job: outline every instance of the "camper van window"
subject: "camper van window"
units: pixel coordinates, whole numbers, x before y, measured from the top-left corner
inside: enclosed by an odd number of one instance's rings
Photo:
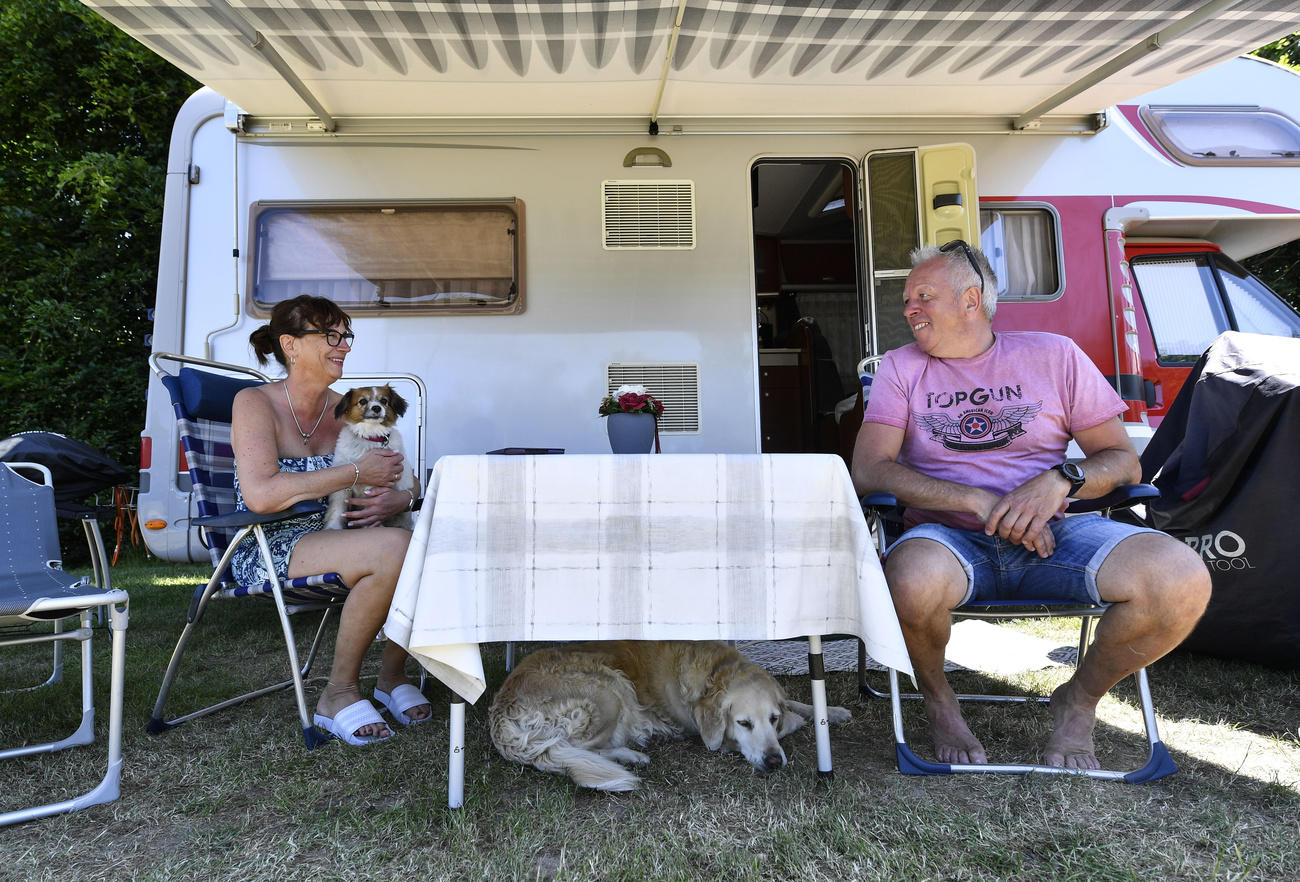
[[[1293,337],[1300,337],[1300,317],[1286,306],[1267,286],[1238,266],[1216,256],[1214,260],[1236,329],[1244,332]]]
[[[1300,165],[1300,124],[1278,111],[1257,107],[1151,106],[1140,107],[1139,114],[1160,143],[1179,160],[1190,165]]]
[[[997,203],[992,208],[986,202],[980,209],[981,248],[989,259],[998,279],[998,301],[1032,300],[1037,301],[1053,299],[1061,295],[1063,274],[1059,241],[1059,224],[1056,214],[1050,208],[1023,204]]]
[[[1300,335],[1300,317],[1286,306],[1273,292],[1235,263],[1220,254],[1190,254],[1173,257],[1135,257],[1131,264],[1155,343],[1160,364],[1172,365],[1194,363],[1220,333],[1229,330],[1295,337]]]
[[[277,303],[303,293],[328,297],[353,314],[395,309],[411,312],[449,314],[515,314],[523,311],[522,258],[522,204],[513,201],[496,203],[294,204],[254,204],[251,228],[254,233],[250,289],[255,313],[265,314]]]

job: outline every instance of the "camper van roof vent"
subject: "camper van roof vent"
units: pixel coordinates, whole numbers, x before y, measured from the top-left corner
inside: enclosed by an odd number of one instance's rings
[[[611,180],[602,182],[602,223],[603,245],[606,250],[626,249],[639,250],[687,250],[695,248],[694,186],[692,181],[663,181]]]
[[[695,433],[699,431],[699,398],[698,363],[611,363],[607,367],[608,392],[613,393],[620,385],[631,384],[642,385],[664,404],[664,412],[658,421],[660,434],[677,433]]]

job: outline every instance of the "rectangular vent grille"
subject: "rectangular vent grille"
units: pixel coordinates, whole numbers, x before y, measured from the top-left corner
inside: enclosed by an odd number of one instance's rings
[[[636,384],[645,386],[651,395],[663,402],[664,412],[659,421],[659,433],[695,433],[699,431],[699,398],[698,365],[689,363],[613,363],[607,367],[608,392],[612,393],[621,385]]]
[[[602,223],[603,245],[605,249],[664,250],[687,250],[696,248],[693,181],[616,181],[602,182]]]

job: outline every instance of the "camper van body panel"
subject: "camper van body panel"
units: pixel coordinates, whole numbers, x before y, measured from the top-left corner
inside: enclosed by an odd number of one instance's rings
[[[479,453],[503,447],[547,447],[587,454],[609,450],[598,409],[611,365],[688,365],[698,376],[698,428],[661,434],[665,453],[753,453],[763,450],[761,355],[770,347],[754,318],[764,304],[757,289],[753,182],[756,163],[813,160],[852,169],[853,259],[848,282],[869,301],[870,255],[864,225],[862,158],[872,151],[960,139],[973,147],[981,206],[1028,203],[1050,206],[1059,220],[1063,289],[1056,298],[1001,304],[994,329],[1043,328],[1071,335],[1106,375],[1124,373],[1122,345],[1151,347],[1149,327],[1135,320],[1137,336],[1122,340],[1125,316],[1113,279],[1128,273],[1106,250],[1106,212],[1132,203],[1218,206],[1242,220],[1232,228],[1239,248],[1250,248],[1249,218],[1264,214],[1296,217],[1272,228],[1258,227],[1260,240],[1300,227],[1295,167],[1188,167],[1163,154],[1130,119],[1112,108],[1108,127],[1094,135],[775,134],[648,136],[578,134],[253,138],[231,130],[239,112],[205,89],[181,110],[172,149],[152,349],[250,365],[249,334],[267,319],[251,307],[249,261],[254,259],[253,217],[265,206],[510,199],[523,204],[524,309],[516,315],[459,315],[356,311],[346,376],[415,375],[428,391],[417,409],[425,431],[419,459],[427,467],[442,455]],[[641,250],[607,248],[602,239],[602,183],[616,180],[693,182],[695,247]],[[207,556],[190,534],[187,481],[176,470],[174,419],[158,381],[151,379],[145,435],[151,439],[152,463],[142,476],[139,519],[165,521],[167,528],[145,531],[150,550],[172,560]],[[1139,101],[1176,103],[1214,87],[1300,118],[1300,77],[1265,65],[1234,61]],[[671,166],[622,165],[630,152],[647,146],[663,150]]]

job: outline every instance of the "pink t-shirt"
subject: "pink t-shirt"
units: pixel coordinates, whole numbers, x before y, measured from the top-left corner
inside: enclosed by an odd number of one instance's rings
[[[1125,404],[1081,350],[1067,337],[1041,332],[998,332],[993,347],[973,359],[930,358],[914,343],[886,353],[873,383],[863,420],[903,428],[905,435],[897,462],[928,476],[973,486],[1001,495],[1062,461],[1072,434],[1097,426],[1125,411]],[[931,521],[969,530],[982,530],[982,524],[971,514],[908,509],[905,520],[908,526]]]

